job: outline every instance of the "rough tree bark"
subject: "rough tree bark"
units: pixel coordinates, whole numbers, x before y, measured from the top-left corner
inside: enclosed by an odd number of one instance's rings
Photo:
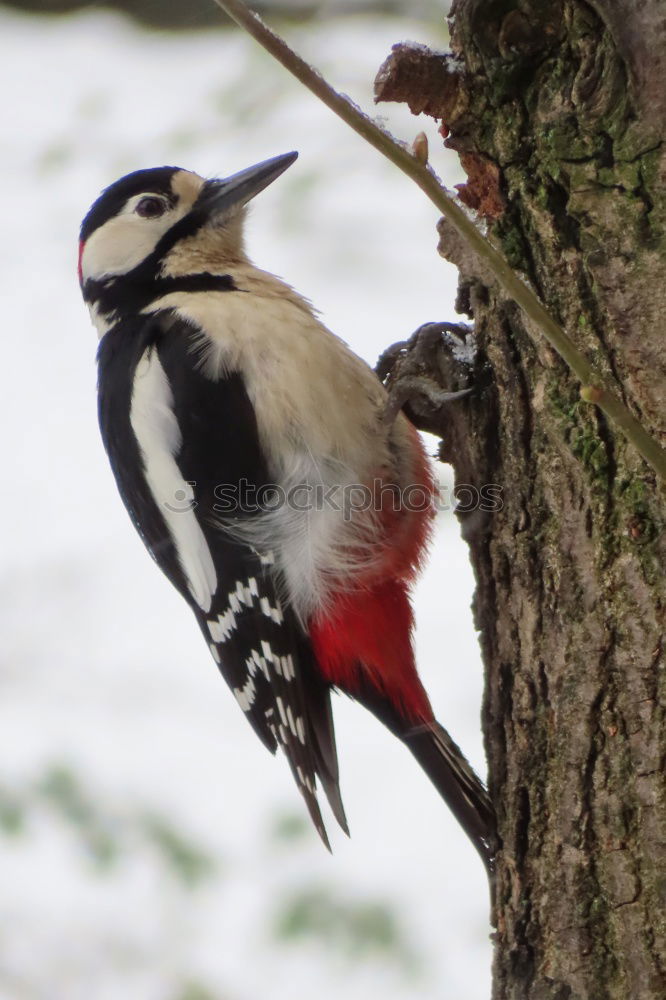
[[[652,471],[595,408],[580,400],[578,382],[442,222],[440,252],[461,267],[458,309],[475,320],[477,393],[434,414],[420,409],[421,424],[442,434],[442,458],[453,463],[459,483],[502,485],[504,509],[491,515],[478,510],[460,515],[477,579],[475,611],[487,676],[484,727],[501,840],[494,908],[496,923],[494,998],[505,1000],[662,1000],[666,995],[666,846],[664,612],[664,493]],[[401,100],[442,120],[446,145],[458,151],[469,179],[460,197],[482,216],[510,262],[526,276],[556,317],[653,435],[664,442],[666,355],[662,331],[666,315],[666,3],[660,0],[453,0],[451,57],[405,44],[396,46],[377,77],[378,100]],[[433,366],[422,349],[416,363],[432,376]],[[404,351],[394,364],[393,379],[408,360]]]

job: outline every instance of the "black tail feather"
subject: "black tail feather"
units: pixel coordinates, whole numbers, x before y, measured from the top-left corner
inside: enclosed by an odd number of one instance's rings
[[[439,723],[434,722],[407,730],[399,735],[435,786],[442,797],[479,853],[490,876],[494,869],[496,820],[493,805],[485,788],[454,741]]]
[[[316,771],[336,820],[345,834],[349,837],[349,830],[339,787],[339,774],[332,712],[330,701],[330,689],[322,684],[317,700],[311,697],[309,722],[313,739],[312,740],[316,763]]]
[[[354,691],[353,697],[371,712],[408,747],[436,788],[481,856],[489,876],[493,875],[496,850],[496,820],[492,802],[484,786],[469,764],[459,748],[442,726],[435,721],[418,725],[410,724],[398,713],[393,705],[361,676],[359,689]]]
[[[331,687],[313,666],[311,648],[303,642],[300,657],[303,673],[303,682],[307,691],[308,713],[307,719],[308,733],[308,742],[312,749],[314,769],[323,788],[334,816],[344,833],[349,837],[349,830],[339,787],[339,773],[333,716],[331,705]]]

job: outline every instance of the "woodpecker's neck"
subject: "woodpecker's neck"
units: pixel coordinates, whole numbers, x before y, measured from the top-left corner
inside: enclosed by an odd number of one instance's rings
[[[238,208],[233,214],[226,217],[223,225],[210,224],[201,228],[194,234],[175,243],[160,263],[160,275],[164,277],[178,277],[199,273],[207,273],[221,275],[250,264],[244,245],[244,226],[247,213],[247,208]]]
[[[132,276],[128,275],[99,282],[91,281],[86,282],[84,293],[91,317],[100,337],[121,320],[149,311],[152,304],[173,292],[196,292],[231,291],[236,289],[232,276],[228,274],[213,274],[205,272],[164,277],[158,277],[147,283],[132,280]]]
[[[153,251],[128,272],[86,278],[83,284],[83,295],[100,338],[118,322],[149,310],[152,304],[173,292],[205,292],[234,290],[233,273],[251,266],[244,249],[243,236],[245,210],[241,208],[225,218],[223,225],[213,223],[201,226],[196,220],[182,219],[160,239]]]

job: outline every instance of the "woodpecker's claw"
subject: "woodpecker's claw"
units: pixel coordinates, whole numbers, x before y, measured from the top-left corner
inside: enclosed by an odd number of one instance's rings
[[[389,398],[383,416],[383,420],[386,425],[393,423],[399,412],[407,402],[417,403],[424,398],[433,408],[438,410],[447,403],[466,397],[474,391],[473,387],[450,392],[442,389],[434,382],[426,376],[401,376],[398,382],[389,392]]]
[[[388,389],[389,396],[383,417],[385,424],[391,424],[405,405],[409,402],[411,411],[419,416],[430,418],[446,404],[470,395],[474,390],[474,386],[464,386],[456,389],[444,388],[452,382],[469,382],[474,355],[474,342],[471,328],[462,325],[443,322],[423,324],[408,341],[394,344],[381,355],[375,370]]]

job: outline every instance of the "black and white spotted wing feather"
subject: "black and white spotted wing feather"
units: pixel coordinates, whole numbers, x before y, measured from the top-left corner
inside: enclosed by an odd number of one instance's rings
[[[257,734],[272,753],[278,746],[283,749],[313,821],[325,844],[329,846],[316,795],[316,778],[320,779],[335,816],[345,832],[347,825],[339,792],[337,759],[330,703],[330,689],[315,670],[310,643],[293,613],[281,603],[270,567],[270,555],[261,556],[243,545],[230,542],[226,551],[226,567],[235,568],[236,586],[227,595],[221,590],[206,616],[194,609],[200,626],[224,677]]]
[[[328,842],[317,800],[316,781],[319,777],[339,824],[347,830],[338,784],[338,771],[330,701],[330,687],[316,671],[309,641],[293,612],[281,603],[270,551],[258,553],[233,537],[227,511],[223,530],[217,502],[221,488],[236,488],[240,482],[257,489],[269,484],[269,476],[259,443],[254,414],[240,374],[231,372],[216,380],[206,375],[200,362],[201,334],[168,311],[119,323],[103,337],[99,351],[99,418],[103,439],[123,501],[149,552],[192,608],[220,670],[259,737],[270,750],[283,749],[315,825],[327,847]],[[234,517],[248,518],[258,511],[250,504],[237,507]]]

